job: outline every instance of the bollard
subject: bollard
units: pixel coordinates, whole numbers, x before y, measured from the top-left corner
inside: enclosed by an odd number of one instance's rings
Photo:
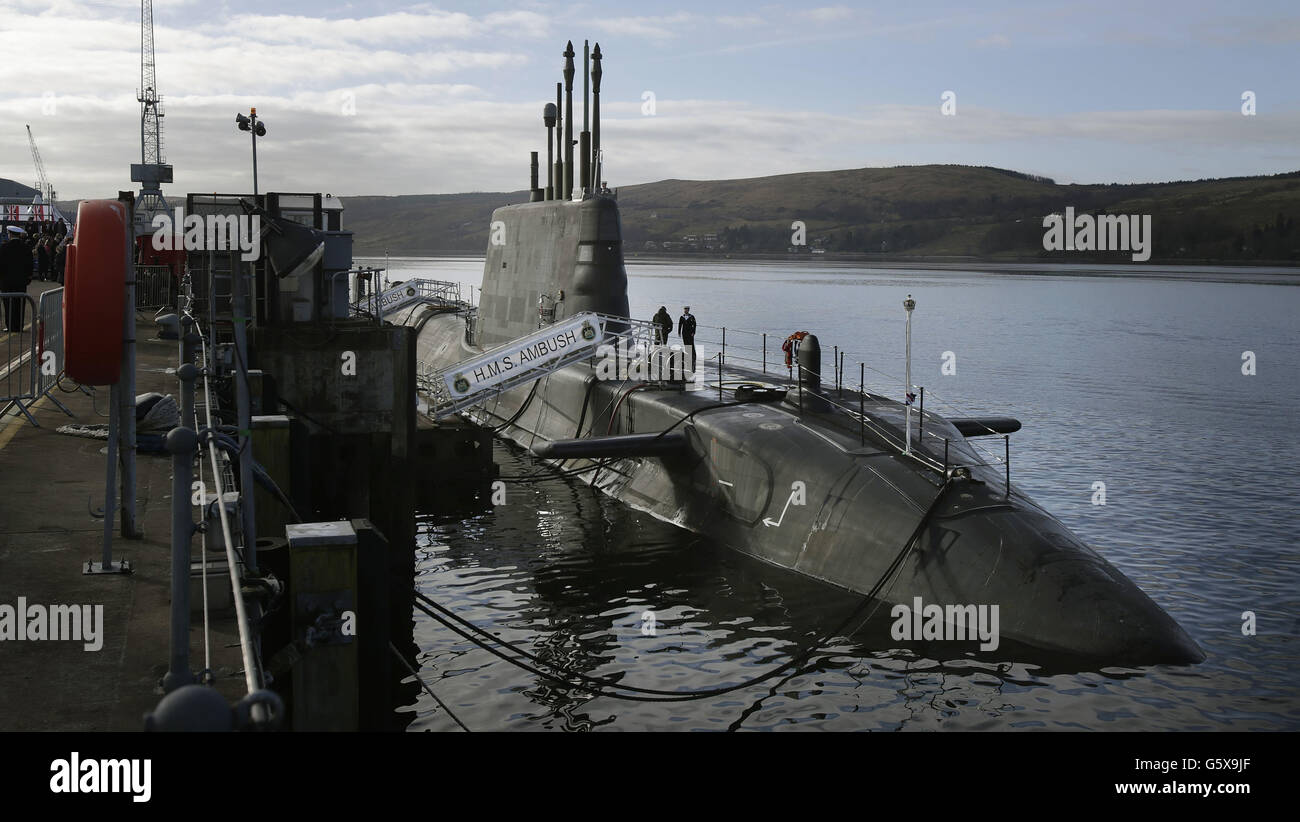
[[[821,381],[821,350],[817,335],[809,334],[800,341],[796,354],[799,376],[801,412],[807,403],[808,410],[815,412],[824,412],[830,409],[830,405],[823,395]]]

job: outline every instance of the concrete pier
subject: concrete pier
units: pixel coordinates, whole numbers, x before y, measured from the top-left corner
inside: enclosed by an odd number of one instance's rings
[[[87,560],[99,558],[103,527],[88,511],[103,506],[105,441],[57,434],[59,425],[106,423],[108,390],[99,388],[94,399],[80,392],[56,394],[76,417],[71,419],[46,399],[31,407],[39,428],[12,412],[0,420],[0,606],[17,607],[20,596],[29,605],[102,605],[102,647],[86,651],[82,642],[58,640],[0,640],[0,730],[141,730],[143,715],[154,709],[162,694],[157,682],[167,670],[169,627],[171,458],[166,453],[138,455],[137,518],[144,535],[140,540],[115,539],[112,557],[130,559],[135,572],[129,576],[81,574]],[[137,391],[178,395],[178,380],[164,371],[176,366],[177,342],[157,340],[151,321],[137,323],[138,354]],[[244,694],[237,634],[234,618],[216,613],[210,624],[210,646],[217,690],[232,703]],[[201,671],[204,659],[202,617],[194,617],[189,634],[191,667]],[[55,284],[35,281],[28,290],[36,295]],[[201,540],[195,539],[191,555],[197,558]],[[222,559],[209,551],[209,560]]]
[[[373,628],[358,647],[366,663],[352,673],[361,701],[343,718],[321,713],[319,678],[302,675],[318,664],[288,623],[289,608],[263,623],[262,663],[276,679],[269,687],[288,697],[289,727],[397,729],[402,721],[392,709],[413,688],[389,662],[388,641],[410,653],[415,513],[457,504],[495,478],[490,432],[455,418],[435,425],[415,414],[414,344],[409,328],[345,322],[328,332],[308,326],[295,327],[296,338],[271,329],[256,334],[253,355],[260,370],[252,381],[254,454],[306,522],[351,519],[361,553],[355,567],[359,623]],[[77,390],[56,393],[72,417],[44,398],[29,409],[41,427],[32,426],[16,409],[0,419],[0,607],[91,606],[85,613],[102,613],[102,631],[91,651],[80,641],[0,639],[0,730],[139,730],[162,696],[160,681],[169,668],[172,460],[168,453],[139,452],[136,516],[142,539],[114,538],[113,560],[130,559],[133,575],[82,575],[86,561],[100,556],[104,522],[90,513],[104,504],[105,441],[56,433],[61,425],[106,423],[109,390],[101,386],[92,396]],[[196,562],[207,544],[211,668],[218,692],[232,704],[246,693],[242,661],[221,534],[212,532],[194,538],[189,556]],[[159,339],[150,313],[137,315],[137,393],[179,394],[177,341]],[[288,586],[289,602],[296,602],[286,541],[290,510],[261,487],[257,488],[258,562]],[[204,670],[202,584],[191,575],[189,666],[196,674]],[[314,718],[306,726],[294,715],[295,701]],[[202,471],[208,493],[215,491],[206,459]],[[55,286],[32,283],[33,295]]]

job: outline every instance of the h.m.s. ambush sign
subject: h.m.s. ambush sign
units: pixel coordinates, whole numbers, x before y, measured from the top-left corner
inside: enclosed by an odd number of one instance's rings
[[[583,313],[491,350],[478,357],[461,363],[443,376],[451,398],[456,399],[493,386],[532,369],[543,367],[555,360],[567,357],[579,350],[596,346],[603,337],[603,323],[596,314]]]

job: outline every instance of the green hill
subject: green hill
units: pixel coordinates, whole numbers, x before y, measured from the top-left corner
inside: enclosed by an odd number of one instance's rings
[[[933,165],[804,173],[723,181],[667,180],[618,190],[628,253],[684,252],[707,253],[789,253],[792,221],[803,221],[807,228],[807,251],[816,246],[829,252],[897,256],[950,256],[989,259],[1048,259],[1130,261],[1127,252],[1047,252],[1042,249],[1043,217],[1072,205],[1077,213],[1151,214],[1154,239],[1151,261],[1212,260],[1247,262],[1300,262],[1300,172],[1270,176],[1146,184],[1062,185],[1045,178],[989,167]],[[345,224],[356,233],[356,252],[419,254],[484,251],[492,209],[527,200],[525,191],[507,193],[345,198]]]
[[[793,221],[805,223],[807,244],[795,253],[820,249],[831,255],[959,257],[993,260],[1028,259],[1129,262],[1129,252],[1043,251],[1043,217],[1072,206],[1077,213],[1152,215],[1153,261],[1300,262],[1300,171],[1269,176],[1142,184],[1060,185],[1049,179],[991,167],[932,165],[801,173],[748,179],[709,181],[668,180],[619,189],[626,253],[790,254]],[[526,191],[502,193],[345,197],[344,226],[354,232],[357,255],[399,254],[484,253],[492,210],[500,206],[527,201]]]
[[[792,221],[806,224],[806,245],[794,252],[883,257],[952,257],[987,260],[1041,260],[1130,262],[1129,252],[1043,251],[1043,216],[1073,207],[1077,214],[1151,215],[1154,240],[1150,262],[1300,263],[1300,171],[1277,175],[1161,183],[1062,185],[1045,178],[1002,169],[952,165],[929,165],[801,173],[746,179],[711,181],[668,180],[618,189],[627,254],[791,254]],[[345,197],[344,226],[354,232],[357,255],[427,255],[445,253],[484,253],[492,210],[528,200],[526,191],[497,193]],[[74,215],[75,203],[63,209]]]

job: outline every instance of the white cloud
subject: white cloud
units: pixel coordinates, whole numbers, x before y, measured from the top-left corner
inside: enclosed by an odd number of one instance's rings
[[[852,10],[844,6],[830,6],[799,11],[797,15],[819,23],[829,23],[847,19],[853,16]]]
[[[719,16],[715,18],[716,22],[722,25],[734,28],[745,28],[763,25],[766,21],[762,18],[755,15],[746,15],[744,16]]]
[[[660,40],[674,38],[677,33],[674,29],[694,20],[694,15],[680,12],[673,15],[606,18],[599,17],[589,21],[589,25],[606,33]]]
[[[1300,113],[1255,119],[1218,111],[1104,111],[1045,117],[964,106],[959,117],[941,117],[937,106],[877,106],[850,113],[832,114],[713,100],[677,100],[659,98],[657,117],[641,117],[639,101],[603,103],[602,137],[611,183],[624,185],[667,178],[721,179],[904,162],[989,162],[988,157],[1020,147],[1057,158],[1051,176],[1116,179],[1133,153],[1158,152],[1193,160],[1254,152],[1283,158],[1281,166],[1252,173],[1300,168],[1300,150],[1293,137],[1300,129]],[[483,101],[481,89],[461,84],[389,82],[357,85],[252,98],[231,94],[174,97],[166,121],[166,159],[176,167],[176,183],[167,191],[242,191],[251,187],[248,136],[234,128],[234,113],[254,103],[268,122],[268,135],[259,141],[259,176],[263,190],[319,190],[345,194],[414,193],[515,190],[526,187],[529,150],[546,151],[537,102],[499,103]],[[127,178],[128,164],[139,160],[138,109],[133,99],[122,94],[114,98],[72,97],[60,100],[57,118],[30,118],[36,96],[0,102],[0,122],[32,122],[51,179],[65,196],[103,196],[134,187]],[[1095,141],[1116,158],[1113,171],[1079,170],[1069,147]],[[15,141],[0,154],[0,176],[24,181],[33,175],[25,143]],[[356,116],[342,114],[343,93],[354,94]]]
[[[540,108],[558,75],[560,44],[541,49],[530,40],[548,21],[533,10],[472,15],[424,8],[341,21],[293,15],[244,15],[239,26],[214,23],[216,12],[199,3],[157,25],[159,87],[165,98],[165,159],[176,167],[175,192],[249,189],[249,136],[235,129],[234,114],[255,105],[268,122],[268,136],[259,142],[259,177],[263,188],[361,194],[518,190],[526,186],[529,150],[546,151]],[[619,100],[616,71],[606,76],[602,129],[611,183],[626,184],[675,177],[711,179],[913,162],[1030,162],[1055,178],[1132,179],[1135,157],[1152,158],[1149,168],[1175,169],[1200,164],[1216,173],[1263,173],[1300,168],[1300,112],[1269,111],[1268,116],[1243,118],[1232,105],[1221,111],[1101,111],[1038,115],[963,104],[957,117],[941,117],[938,103],[804,112],[765,103],[673,98],[668,90],[657,99],[657,117],[641,117],[638,84]],[[28,182],[34,174],[22,125],[31,123],[52,181],[65,196],[109,196],[129,188],[128,165],[139,160],[139,32],[137,0],[89,4],[23,2],[0,19],[0,51],[9,65],[40,64],[40,78],[0,85],[0,176]],[[716,51],[770,48],[772,43],[737,44],[712,34],[756,17],[723,18],[682,13],[582,21],[585,27],[658,41],[678,35],[690,47],[691,26],[711,25],[710,46]],[[802,48],[860,34],[830,25],[790,33]],[[874,36],[902,37],[931,25],[903,20],[872,28]],[[998,22],[969,29],[1000,32],[980,43],[1024,42],[1021,31]],[[838,6],[813,11],[840,20]],[[750,40],[771,40],[784,32],[766,31]],[[42,114],[50,92],[57,112]],[[355,105],[355,117],[344,110],[345,93]],[[1086,167],[1077,147],[1091,145]]]

